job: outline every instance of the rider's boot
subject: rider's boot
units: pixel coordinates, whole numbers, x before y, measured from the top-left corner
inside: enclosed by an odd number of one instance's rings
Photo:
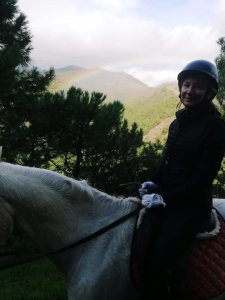
[[[176,265],[171,273],[170,294],[170,300],[191,300],[193,299],[193,295],[191,291],[190,285],[191,275],[191,271],[190,267],[191,263],[191,248],[188,248],[185,253],[181,256]]]
[[[142,300],[153,300],[151,299],[158,300],[169,300],[168,280],[167,273],[168,272],[162,272],[157,274],[157,272],[154,272],[150,274],[146,284],[144,292],[142,298]]]

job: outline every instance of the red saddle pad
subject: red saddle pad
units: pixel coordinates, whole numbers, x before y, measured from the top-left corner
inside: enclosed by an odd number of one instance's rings
[[[215,237],[203,240],[196,240],[193,247],[192,264],[192,286],[198,300],[210,299],[225,292],[225,222],[218,213],[218,218],[221,226],[219,234]]]
[[[192,265],[192,277],[191,284],[196,298],[190,300],[204,300],[212,298],[225,292],[225,222],[218,213],[218,218],[220,222],[220,231],[218,235],[212,238],[208,238],[203,240],[196,240],[193,246]],[[143,224],[140,226],[142,230],[136,230],[136,231],[133,243],[131,259],[131,272],[133,281],[135,285],[139,290],[143,290],[143,276],[145,276],[142,266],[145,264],[145,254],[149,253],[147,248],[146,235],[151,239],[152,231],[147,225],[149,221],[148,216],[143,218]],[[143,242],[143,234],[145,242]],[[146,247],[146,249],[142,248]]]

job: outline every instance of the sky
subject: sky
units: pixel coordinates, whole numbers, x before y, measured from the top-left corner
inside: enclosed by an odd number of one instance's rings
[[[32,42],[33,49],[31,53],[32,64],[42,69],[57,68],[73,65],[86,68],[99,67],[112,71],[126,72],[150,86],[155,86],[164,82],[175,81],[178,73],[189,61],[197,59],[206,59],[212,61],[220,54],[220,48],[217,42],[220,37],[225,36],[225,0],[62,0],[18,0],[18,9],[26,15],[29,28],[33,37]]]

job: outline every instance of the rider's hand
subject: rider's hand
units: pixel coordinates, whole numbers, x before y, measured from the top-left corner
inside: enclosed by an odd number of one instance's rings
[[[141,188],[138,189],[140,190],[138,190],[141,197],[143,197],[143,195],[147,194],[151,194],[157,191],[158,187],[158,185],[157,185],[153,182],[152,181],[148,181],[143,183],[142,182]]]
[[[161,206],[165,207],[166,205],[162,196],[158,194],[145,194],[142,198],[142,205],[148,208],[154,207]]]

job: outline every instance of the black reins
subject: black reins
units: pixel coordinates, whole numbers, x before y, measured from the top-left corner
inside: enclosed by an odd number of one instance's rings
[[[25,252],[11,251],[3,253],[0,253],[0,257],[5,257],[14,256],[11,258],[15,259],[15,257],[18,257],[18,254],[23,257],[29,254],[30,256],[32,253],[32,257],[28,258],[24,258],[18,262],[5,262],[7,263],[2,266],[0,264],[0,271],[3,270],[29,262],[39,259],[43,257],[51,255],[58,254],[61,252],[69,250],[89,241],[99,236],[113,228],[124,222],[130,218],[138,214],[140,211],[142,207],[138,205],[138,208],[125,215],[113,222],[107,225],[99,230],[80,240],[72,244],[62,248],[44,253],[41,253],[37,255],[34,255],[34,250],[32,250]]]

